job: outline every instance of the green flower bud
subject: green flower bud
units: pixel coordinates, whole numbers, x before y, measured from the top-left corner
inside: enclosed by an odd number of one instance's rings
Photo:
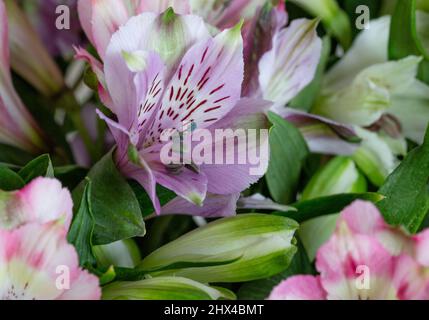
[[[353,160],[347,157],[336,157],[316,173],[305,188],[302,195],[301,200],[305,200],[342,193],[361,193],[367,191],[367,184],[365,178],[358,170]],[[338,215],[336,214],[318,217],[307,221],[301,224],[299,231],[299,236],[311,261],[315,258],[317,251],[323,243],[327,241],[334,231]],[[313,236],[317,233],[317,237]]]
[[[108,285],[103,288],[103,293],[102,298],[105,300],[220,300],[235,300],[235,294],[226,289],[208,286],[192,280],[180,277],[159,277],[133,282],[115,282]]]
[[[93,252],[96,258],[97,262],[100,267],[105,267],[107,268],[111,266],[127,268],[133,268],[138,264],[141,259],[141,257],[139,249],[134,241],[130,239],[116,242],[107,245],[93,246]]]
[[[286,269],[296,251],[296,247],[292,244],[295,231],[299,226],[296,222],[284,217],[259,214],[245,214],[234,217],[221,219],[193,231],[170,243],[158,249],[143,260],[138,269],[148,273],[153,276],[163,276],[170,275],[181,276],[206,283],[215,282],[241,282],[270,277]]]
[[[365,192],[367,188],[366,181],[362,174],[357,169],[353,160],[347,157],[336,157],[330,161],[327,165],[320,169],[312,178],[305,188],[302,195],[301,200],[305,200],[342,193],[354,193]]]

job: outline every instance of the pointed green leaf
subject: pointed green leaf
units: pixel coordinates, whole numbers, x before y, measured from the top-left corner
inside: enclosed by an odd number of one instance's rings
[[[0,166],[0,190],[7,191],[11,191],[19,189],[23,187],[25,183],[24,182],[22,178],[16,173],[10,169],[6,167],[2,166]]]
[[[294,200],[303,163],[309,153],[308,147],[300,131],[291,124],[276,114],[271,112],[267,115],[273,126],[270,133],[270,151],[271,151],[269,167],[266,176],[268,187],[272,196],[275,201],[284,204],[288,204]]]
[[[29,162],[25,167],[21,169],[18,173],[25,182],[28,183],[34,179],[38,177],[54,177],[54,171],[50,157],[48,154],[45,154]]]
[[[95,258],[92,249],[92,239],[94,228],[94,221],[91,206],[91,201],[90,197],[91,193],[91,181],[87,180],[82,198],[80,204],[68,234],[68,241],[74,245],[79,256],[80,266],[93,265],[95,262]]]
[[[398,167],[387,179],[378,192],[387,198],[377,204],[387,222],[393,225],[401,225],[405,227],[412,233],[417,232],[425,217],[429,210],[429,128],[428,126],[423,144],[411,151]]]
[[[92,183],[90,200],[95,223],[94,234],[93,239],[94,245],[99,245],[108,244],[113,242],[138,236],[143,236],[145,233],[145,226],[139,204],[133,191],[127,182],[118,171],[113,161],[111,151],[97,163],[91,170],[88,175]],[[85,186],[81,183],[73,193],[73,199],[81,199]]]

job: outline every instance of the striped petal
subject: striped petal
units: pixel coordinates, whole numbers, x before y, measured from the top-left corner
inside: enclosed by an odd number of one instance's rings
[[[232,29],[226,30],[214,38],[207,41],[201,41],[188,50],[181,62],[169,85],[167,85],[162,105],[152,127],[152,131],[146,139],[148,141],[159,138],[160,131],[173,128],[182,128],[181,124],[194,123],[200,129],[208,127],[218,121],[232,109],[240,98],[244,67],[242,58],[243,46],[239,25]]]
[[[283,106],[299,93],[313,78],[317,68],[320,59],[322,47],[322,41],[317,35],[316,29],[318,22],[314,20],[298,19],[300,20],[294,20],[288,28],[282,30],[275,35],[273,41],[273,48],[262,57],[259,63],[259,81],[264,99],[271,101]]]

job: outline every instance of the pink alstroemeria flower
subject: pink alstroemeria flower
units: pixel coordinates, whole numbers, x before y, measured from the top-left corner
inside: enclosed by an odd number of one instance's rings
[[[137,180],[146,190],[153,201],[156,212],[162,211],[154,188],[159,184],[173,191],[182,198],[195,205],[195,210],[180,211],[178,204],[174,206],[176,213],[200,214],[205,212],[202,206],[208,194],[217,195],[206,199],[219,203],[219,196],[224,197],[222,204],[231,203],[230,198],[237,199],[239,193],[257,181],[263,175],[249,175],[250,164],[201,165],[197,168],[182,166],[177,173],[160,162],[160,151],[164,144],[160,139],[162,131],[170,129],[181,130],[183,122],[193,123],[197,129],[207,129],[213,132],[217,129],[259,129],[267,126],[264,111],[270,107],[269,103],[260,99],[241,99],[241,92],[244,68],[243,61],[243,44],[240,25],[224,31],[213,37],[200,17],[189,15],[177,15],[170,9],[163,14],[145,13],[131,19],[112,37],[104,61],[104,72],[107,91],[112,100],[108,106],[117,118],[117,123],[101,115],[109,124],[117,142],[117,165],[125,176]],[[229,207],[214,211],[216,215],[234,214]],[[138,159],[129,159],[130,143],[138,154]],[[262,171],[266,170],[269,155],[263,155],[261,162]],[[268,138],[261,142],[267,146]]]
[[[72,216],[72,200],[69,191],[63,189],[57,180],[45,178],[37,178],[21,190],[14,192],[0,192],[0,299],[13,300],[49,300],[100,299],[101,295],[98,278],[79,268],[79,260],[74,247],[67,242],[67,232]]]
[[[10,70],[9,59],[9,48],[8,21],[4,3],[0,0],[0,143],[9,144],[33,153],[38,153],[45,149],[41,131],[20,99],[13,86]]]
[[[376,207],[371,203],[360,201],[356,201],[342,212],[337,224],[336,230],[330,240],[319,249],[316,260],[316,267],[320,275],[316,276],[294,276],[287,279],[274,289],[269,298],[275,300],[296,300],[307,299],[311,300],[340,299],[398,299],[402,300],[429,299],[429,229],[411,237],[401,230],[387,225]]]
[[[170,6],[177,12],[182,14],[191,13],[201,16],[208,23],[222,30],[236,24],[241,18],[245,19],[243,30],[244,41],[245,75],[243,86],[243,96],[260,97],[275,103],[272,111],[280,114],[300,128],[309,145],[311,151],[319,153],[349,155],[355,151],[358,138],[352,127],[288,108],[283,108],[313,79],[320,58],[321,48],[321,41],[316,32],[317,22],[304,19],[294,21],[286,28],[287,16],[283,2],[260,0],[204,1],[192,0],[138,1],[134,0],[114,1],[79,1],[80,19],[88,37],[97,49],[102,59],[112,34],[132,16],[144,12],[161,13]],[[79,49],[77,57],[87,60],[92,66],[100,81],[99,92],[103,101],[107,104],[110,98],[106,92],[102,64],[84,50]]]

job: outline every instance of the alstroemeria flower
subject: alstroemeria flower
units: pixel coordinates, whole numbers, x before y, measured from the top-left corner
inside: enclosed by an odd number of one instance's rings
[[[21,190],[12,193],[0,192],[0,299],[13,300],[43,300],[60,299],[64,300],[83,299],[100,299],[101,293],[97,277],[90,274],[80,268],[77,254],[73,246],[67,242],[67,232],[72,216],[72,201],[70,193],[55,179],[37,178]]]
[[[58,93],[64,86],[64,80],[59,68],[49,54],[38,35],[25,14],[21,9],[16,0],[1,0],[3,7],[3,1],[6,8],[9,21],[9,43],[11,51],[11,64],[13,69],[28,82],[42,93],[48,96],[52,96]],[[8,42],[2,42],[2,46],[6,46]],[[4,18],[0,23],[6,23]],[[32,58],[29,58],[29,52],[31,52]]]
[[[9,45],[8,22],[6,10],[4,3],[0,0],[0,92],[0,143],[9,144],[34,153],[37,153],[45,149],[41,131],[20,99],[13,86],[10,70],[9,61]]]
[[[370,29],[362,31],[357,37],[352,47],[332,69],[326,74],[321,95],[313,111],[314,112],[340,122],[362,126],[369,126],[375,123],[385,114],[391,114],[398,119],[406,137],[419,143],[423,141],[424,134],[429,118],[428,97],[429,87],[416,79],[417,68],[420,61],[419,57],[409,57],[396,61],[388,61],[388,43],[391,17],[386,16],[375,20],[371,20]],[[422,26],[428,23],[429,15],[422,12],[417,12],[417,24]],[[403,107],[406,102],[407,108]]]
[[[250,163],[242,164],[212,164],[188,165],[171,168],[161,163],[160,152],[165,143],[161,142],[161,134],[164,130],[175,129],[181,132],[183,123],[191,123],[197,129],[190,134],[194,137],[201,128],[213,133],[218,129],[257,129],[267,127],[264,111],[270,107],[269,103],[260,99],[241,99],[241,92],[244,68],[243,63],[243,44],[240,25],[224,31],[213,37],[200,17],[189,15],[178,16],[170,9],[161,15],[146,13],[133,18],[113,36],[106,53],[104,61],[104,71],[107,90],[113,101],[108,106],[117,118],[117,123],[101,115],[109,124],[117,142],[117,165],[125,176],[139,181],[146,190],[153,201],[156,211],[160,213],[160,205],[154,190],[157,183],[173,191],[182,198],[198,206],[202,205],[208,193],[229,198],[236,198],[238,194],[260,178],[265,171],[268,163],[268,155],[262,155],[260,174],[249,175]],[[256,147],[267,147],[268,139],[263,138]],[[242,141],[237,143],[236,153],[240,148]],[[210,148],[214,148],[217,141],[212,141]],[[181,210],[176,206],[175,210]]]
[[[261,97],[274,103],[272,110],[297,126],[302,132],[307,141],[312,152],[331,154],[352,154],[357,147],[356,143],[359,139],[351,126],[341,124],[326,118],[285,107],[293,98],[313,80],[320,59],[322,48],[322,42],[316,33],[317,21],[304,19],[295,20],[286,28],[287,16],[284,5],[273,6],[267,5],[258,10],[253,20],[249,23],[244,32],[245,46],[245,80],[243,86],[243,96]]]
[[[316,267],[320,275],[316,276],[294,276],[287,279],[274,289],[269,298],[278,300],[289,299],[363,299],[399,299],[403,300],[416,299],[429,299],[429,261],[428,257],[429,231],[424,231],[414,236],[409,236],[400,230],[387,225],[379,212],[373,204],[361,201],[357,201],[342,212],[337,224],[336,230],[332,237],[319,249],[316,260]]]

